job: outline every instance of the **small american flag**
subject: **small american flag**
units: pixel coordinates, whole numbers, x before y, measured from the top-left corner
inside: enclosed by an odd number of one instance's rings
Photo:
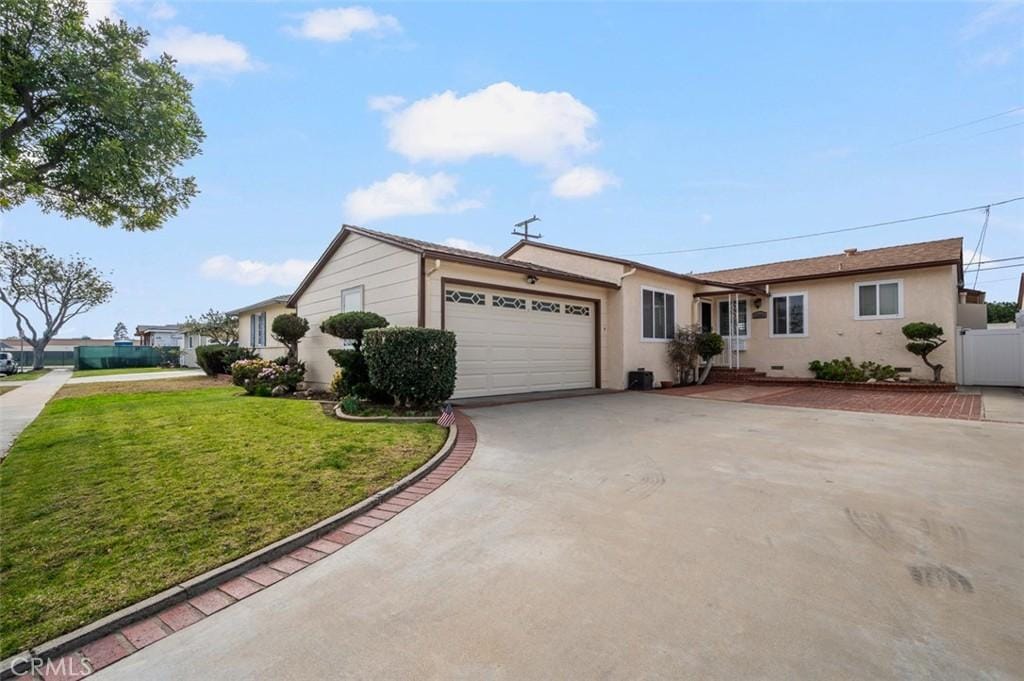
[[[445,403],[438,420],[437,419],[437,424],[442,427],[449,427],[453,425],[455,421],[455,416],[452,407],[450,403]]]

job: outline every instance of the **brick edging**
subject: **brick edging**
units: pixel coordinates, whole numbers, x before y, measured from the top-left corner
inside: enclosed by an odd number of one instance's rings
[[[419,468],[387,488],[344,510],[285,538],[77,629],[0,662],[0,679],[39,679],[45,676],[15,674],[12,666],[21,660],[33,657],[43,658],[64,669],[84,670],[83,658],[88,660],[93,671],[98,671],[148,645],[209,616],[275,583],[353,542],[423,498],[454,475],[471,457],[476,445],[476,431],[470,419],[460,411],[456,411],[456,422],[440,450]],[[60,678],[84,678],[88,673],[83,673]]]

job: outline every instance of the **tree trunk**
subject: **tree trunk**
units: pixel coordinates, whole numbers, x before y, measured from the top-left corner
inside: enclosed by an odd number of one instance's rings
[[[33,370],[42,369],[44,366],[44,362],[45,354],[44,356],[45,344],[33,346]]]
[[[697,385],[701,385],[704,384],[709,374],[712,367],[711,359],[707,359],[704,368],[700,373],[699,377],[697,381]]]
[[[922,360],[928,367],[932,369],[933,373],[933,382],[941,382],[941,373],[944,368],[942,364],[933,364],[928,360],[926,355],[922,355]]]

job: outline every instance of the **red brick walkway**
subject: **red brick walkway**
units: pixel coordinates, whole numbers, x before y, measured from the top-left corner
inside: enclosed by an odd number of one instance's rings
[[[980,395],[953,393],[902,392],[861,390],[847,390],[834,388],[765,386],[738,384],[713,384],[656,391],[660,394],[713,400],[851,411],[972,420],[981,420],[982,404]]]
[[[457,410],[456,415],[457,435],[453,450],[433,471],[411,486],[349,522],[300,548],[176,605],[170,607],[149,618],[136,622],[48,663],[39,675],[25,675],[19,678],[49,681],[81,678],[110,665],[142,648],[162,639],[284,579],[288,576],[339,550],[380,526],[439,487],[458,472],[473,454],[476,444],[476,430],[469,418]]]

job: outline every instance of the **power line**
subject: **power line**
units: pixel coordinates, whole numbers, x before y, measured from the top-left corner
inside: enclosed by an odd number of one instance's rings
[[[980,261],[986,235],[989,224],[991,208],[990,206],[985,208],[984,212],[985,216],[981,230],[978,245],[972,255],[972,262],[976,256],[979,260],[978,268],[975,274],[975,286],[977,283],[978,276],[980,272]],[[968,269],[970,264],[969,262]]]
[[[976,271],[984,272],[1009,268],[1015,268],[1024,267],[1024,263],[1016,263],[1018,264],[1004,265],[995,267],[985,268]]]
[[[1019,196],[1007,200],[966,208],[907,218],[806,234],[753,241],[687,249],[681,249],[653,252],[624,254],[628,257],[648,256],[700,252],[788,241],[862,230],[952,215],[982,210],[1024,200],[1024,196]]]
[[[1024,121],[1016,123],[989,130],[965,137],[964,139],[972,139],[981,136],[1024,125]]]
[[[978,265],[986,265],[991,263],[1011,261],[1024,259],[1024,256],[1014,256],[1016,257],[1011,257],[996,259],[988,259],[980,261]]]
[[[988,284],[1005,282],[1010,281],[1019,281],[1019,277],[1010,277],[1008,278],[1004,278],[992,280],[987,280],[979,281],[978,284]]]
[[[988,116],[970,121],[945,128],[899,142],[893,144],[892,146],[899,146],[931,137],[947,132],[959,129],[1014,113],[1018,111],[1024,110],[1024,106],[1019,106],[1012,109]]]

